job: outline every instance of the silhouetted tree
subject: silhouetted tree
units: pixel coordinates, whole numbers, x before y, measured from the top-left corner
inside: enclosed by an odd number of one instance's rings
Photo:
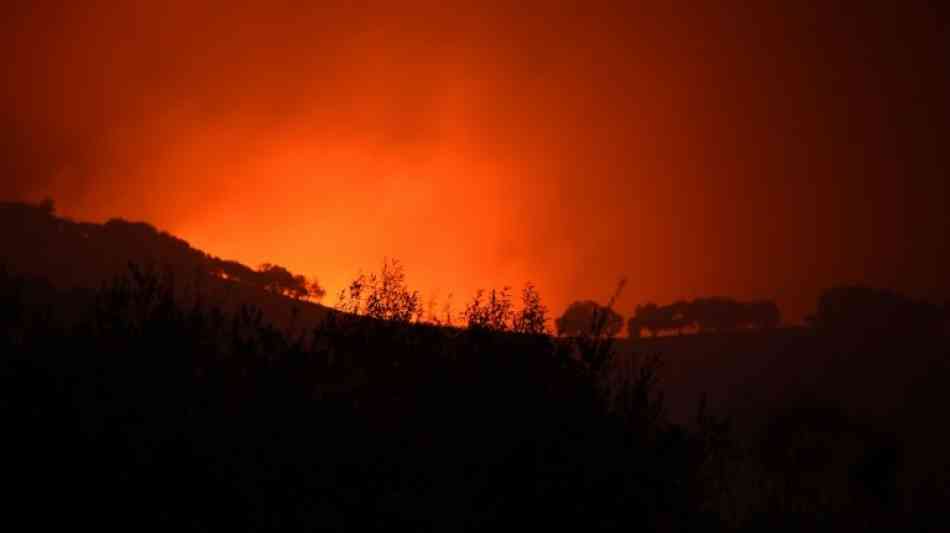
[[[211,267],[211,272],[222,278],[230,280],[252,284],[257,276],[254,270],[238,262],[211,257],[210,259]]]
[[[273,293],[297,299],[302,299],[310,295],[310,284],[304,276],[300,275],[294,275],[285,268],[281,266],[267,263],[263,263],[259,268],[257,273],[259,282],[263,288]]]
[[[326,295],[326,291],[320,283],[315,279],[312,278],[306,281],[307,295],[308,299],[317,301],[322,300],[325,295]]]
[[[408,322],[414,318],[421,308],[421,301],[418,291],[410,290],[406,284],[404,270],[399,260],[384,261],[379,277],[371,276],[369,285],[370,291],[367,297],[366,306],[366,315],[375,318],[399,322]]]
[[[464,311],[464,317],[470,329],[485,329],[495,331],[509,331],[514,315],[509,286],[499,290],[492,289],[485,298],[485,291],[479,289],[473,299]]]
[[[423,308],[419,292],[408,288],[403,267],[399,261],[384,259],[380,274],[359,274],[349,285],[340,292],[337,309],[354,314],[361,314],[372,318],[389,321],[407,323],[422,316]]]
[[[637,306],[634,316],[628,324],[628,329],[632,337],[639,337],[639,330],[646,329],[655,337],[659,333],[665,331],[679,331],[692,325],[694,321],[690,313],[691,309],[690,304],[684,301],[679,301],[667,306],[658,306],[653,303]]]
[[[540,296],[533,284],[529,283],[522,289],[522,307],[515,317],[513,323],[513,330],[520,333],[539,335],[547,334],[547,308],[542,304]]]
[[[368,282],[368,278],[366,274],[361,272],[347,286],[342,289],[338,295],[338,300],[335,306],[336,310],[353,314],[359,314],[363,312],[363,306],[364,292],[367,287]]]
[[[743,305],[730,298],[722,297],[711,297],[707,298],[698,298],[691,303],[691,315],[700,331],[729,331],[738,329],[744,320],[744,310]]]
[[[674,330],[682,334],[682,330],[689,327],[695,323],[690,314],[690,303],[682,300],[673,303],[669,306],[669,310],[664,317],[666,329]]]
[[[639,338],[643,329],[649,331],[654,338],[658,331],[654,318],[657,314],[658,308],[657,304],[650,302],[644,304],[638,304],[635,310],[634,316],[628,321],[628,335],[632,338]]]
[[[624,324],[623,317],[608,307],[601,306],[593,301],[587,300],[572,303],[555,322],[558,336],[574,336],[582,334],[592,334],[597,330],[597,336],[617,336]],[[598,328],[599,323],[602,327]]]

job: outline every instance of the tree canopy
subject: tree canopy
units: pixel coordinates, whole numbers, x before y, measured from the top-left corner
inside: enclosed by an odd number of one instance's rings
[[[654,303],[638,305],[634,315],[628,322],[628,330],[631,337],[639,337],[644,328],[654,336],[660,333],[673,331],[680,332],[687,329],[695,329],[701,331],[732,331],[742,329],[767,329],[777,327],[780,322],[780,312],[775,302],[770,300],[743,302],[724,297],[709,297],[686,301],[678,301],[666,306],[659,306]]]
[[[585,334],[595,334],[598,319],[603,321],[603,327],[599,333],[604,336],[614,336],[619,333],[623,326],[623,317],[607,306],[603,306],[591,300],[573,302],[566,310],[563,315],[555,321],[557,335],[575,336]]]

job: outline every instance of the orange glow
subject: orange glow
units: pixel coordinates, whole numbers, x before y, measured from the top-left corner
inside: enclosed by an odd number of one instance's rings
[[[914,107],[904,95],[928,86],[901,64],[865,65],[867,36],[838,31],[833,13],[713,8],[587,10],[519,8],[465,10],[428,5],[370,10],[262,3],[256,6],[164,1],[123,3],[97,10],[66,3],[54,9],[14,13],[3,44],[12,79],[2,88],[15,133],[50,148],[53,155],[26,160],[33,176],[0,192],[35,199],[50,194],[66,216],[100,221],[113,216],[149,221],[212,254],[254,265],[269,261],[321,280],[331,305],[337,293],[360,269],[377,270],[384,257],[399,257],[425,301],[453,293],[457,311],[478,287],[519,286],[532,279],[556,314],[577,298],[605,300],[623,274],[631,280],[618,306],[625,315],[638,303],[727,293],[741,299],[776,298],[793,322],[813,306],[818,290],[838,282],[860,280],[925,293],[946,289],[947,252],[934,250],[933,242],[947,242],[946,233],[911,235],[910,227],[941,226],[948,185],[894,180],[912,172],[938,174],[944,158],[930,167],[908,168],[939,143],[937,133],[900,146],[894,138],[934,111]],[[908,82],[890,87],[875,79],[879,67]]]

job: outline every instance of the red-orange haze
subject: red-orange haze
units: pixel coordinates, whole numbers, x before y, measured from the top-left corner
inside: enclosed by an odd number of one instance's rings
[[[454,292],[456,310],[480,287],[518,286],[533,279],[556,314],[574,299],[607,299],[621,275],[630,279],[618,309],[628,315],[636,303],[714,295],[777,299],[791,322],[812,308],[820,288],[856,280],[942,298],[948,293],[947,155],[946,19],[940,13],[908,8],[843,12],[825,7],[747,8],[684,4],[681,9],[542,2],[476,9],[388,2],[357,7],[313,7],[314,2],[160,2],[23,2],[3,17],[2,196],[32,200],[52,195],[61,214],[98,221],[114,217],[148,221],[211,253],[255,265],[268,260],[317,277],[333,296],[359,269],[378,269],[384,256],[399,258],[426,299]]]

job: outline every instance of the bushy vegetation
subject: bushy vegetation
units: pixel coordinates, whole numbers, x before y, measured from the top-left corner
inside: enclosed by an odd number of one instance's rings
[[[865,287],[838,287],[823,293],[806,338],[772,360],[785,366],[756,373],[764,388],[806,358],[822,371],[791,400],[774,398],[755,406],[766,415],[758,426],[741,425],[721,406],[702,401],[693,420],[671,420],[668,401],[679,392],[666,380],[670,359],[647,351],[664,341],[618,341],[624,320],[614,309],[623,281],[605,304],[582,300],[553,321],[535,286],[481,290],[455,314],[449,296],[441,308],[409,287],[402,264],[385,260],[379,272],[358,275],[341,293],[335,311],[304,301],[322,297],[320,285],[274,264],[254,268],[211,257],[145,224],[114,221],[101,225],[75,223],[55,217],[53,206],[1,205],[2,220],[24,231],[3,233],[13,271],[37,274],[33,278],[0,270],[0,403],[7,452],[3,474],[19,496],[7,508],[23,512],[36,529],[57,518],[76,525],[212,530],[358,529],[472,530],[514,527],[591,529],[718,530],[893,528],[929,523],[941,510],[948,470],[944,432],[929,423],[950,382],[944,308]],[[692,338],[709,346],[743,328],[769,329],[779,321],[773,304],[710,298],[662,306],[641,306],[630,323],[653,332],[696,329],[717,333]],[[849,404],[878,397],[891,411],[874,419]],[[96,290],[75,288],[110,273],[116,275]],[[698,385],[702,390],[726,387],[718,376]],[[63,271],[65,258],[73,258],[77,268]],[[915,470],[920,482],[903,479]],[[765,338],[773,332],[735,337]]]
[[[792,411],[775,419],[764,440],[741,439],[728,420],[702,404],[693,425],[675,425],[666,418],[659,356],[617,357],[611,343],[616,332],[606,311],[576,336],[553,338],[545,334],[546,310],[532,285],[523,289],[521,310],[515,310],[508,289],[484,292],[465,308],[466,328],[440,327],[420,319],[418,293],[408,289],[399,263],[386,262],[380,275],[359,276],[342,297],[340,308],[313,330],[278,329],[252,306],[226,312],[197,295],[188,302],[176,296],[173,275],[135,268],[97,291],[94,303],[79,323],[61,326],[33,304],[34,283],[4,273],[0,278],[0,384],[10,466],[5,473],[24,501],[45,512],[30,515],[34,527],[59,517],[73,523],[138,527],[144,523],[165,529],[238,530],[352,529],[475,530],[514,526],[583,529],[738,530],[891,526],[902,509],[894,481],[901,446],[833,410]]]

